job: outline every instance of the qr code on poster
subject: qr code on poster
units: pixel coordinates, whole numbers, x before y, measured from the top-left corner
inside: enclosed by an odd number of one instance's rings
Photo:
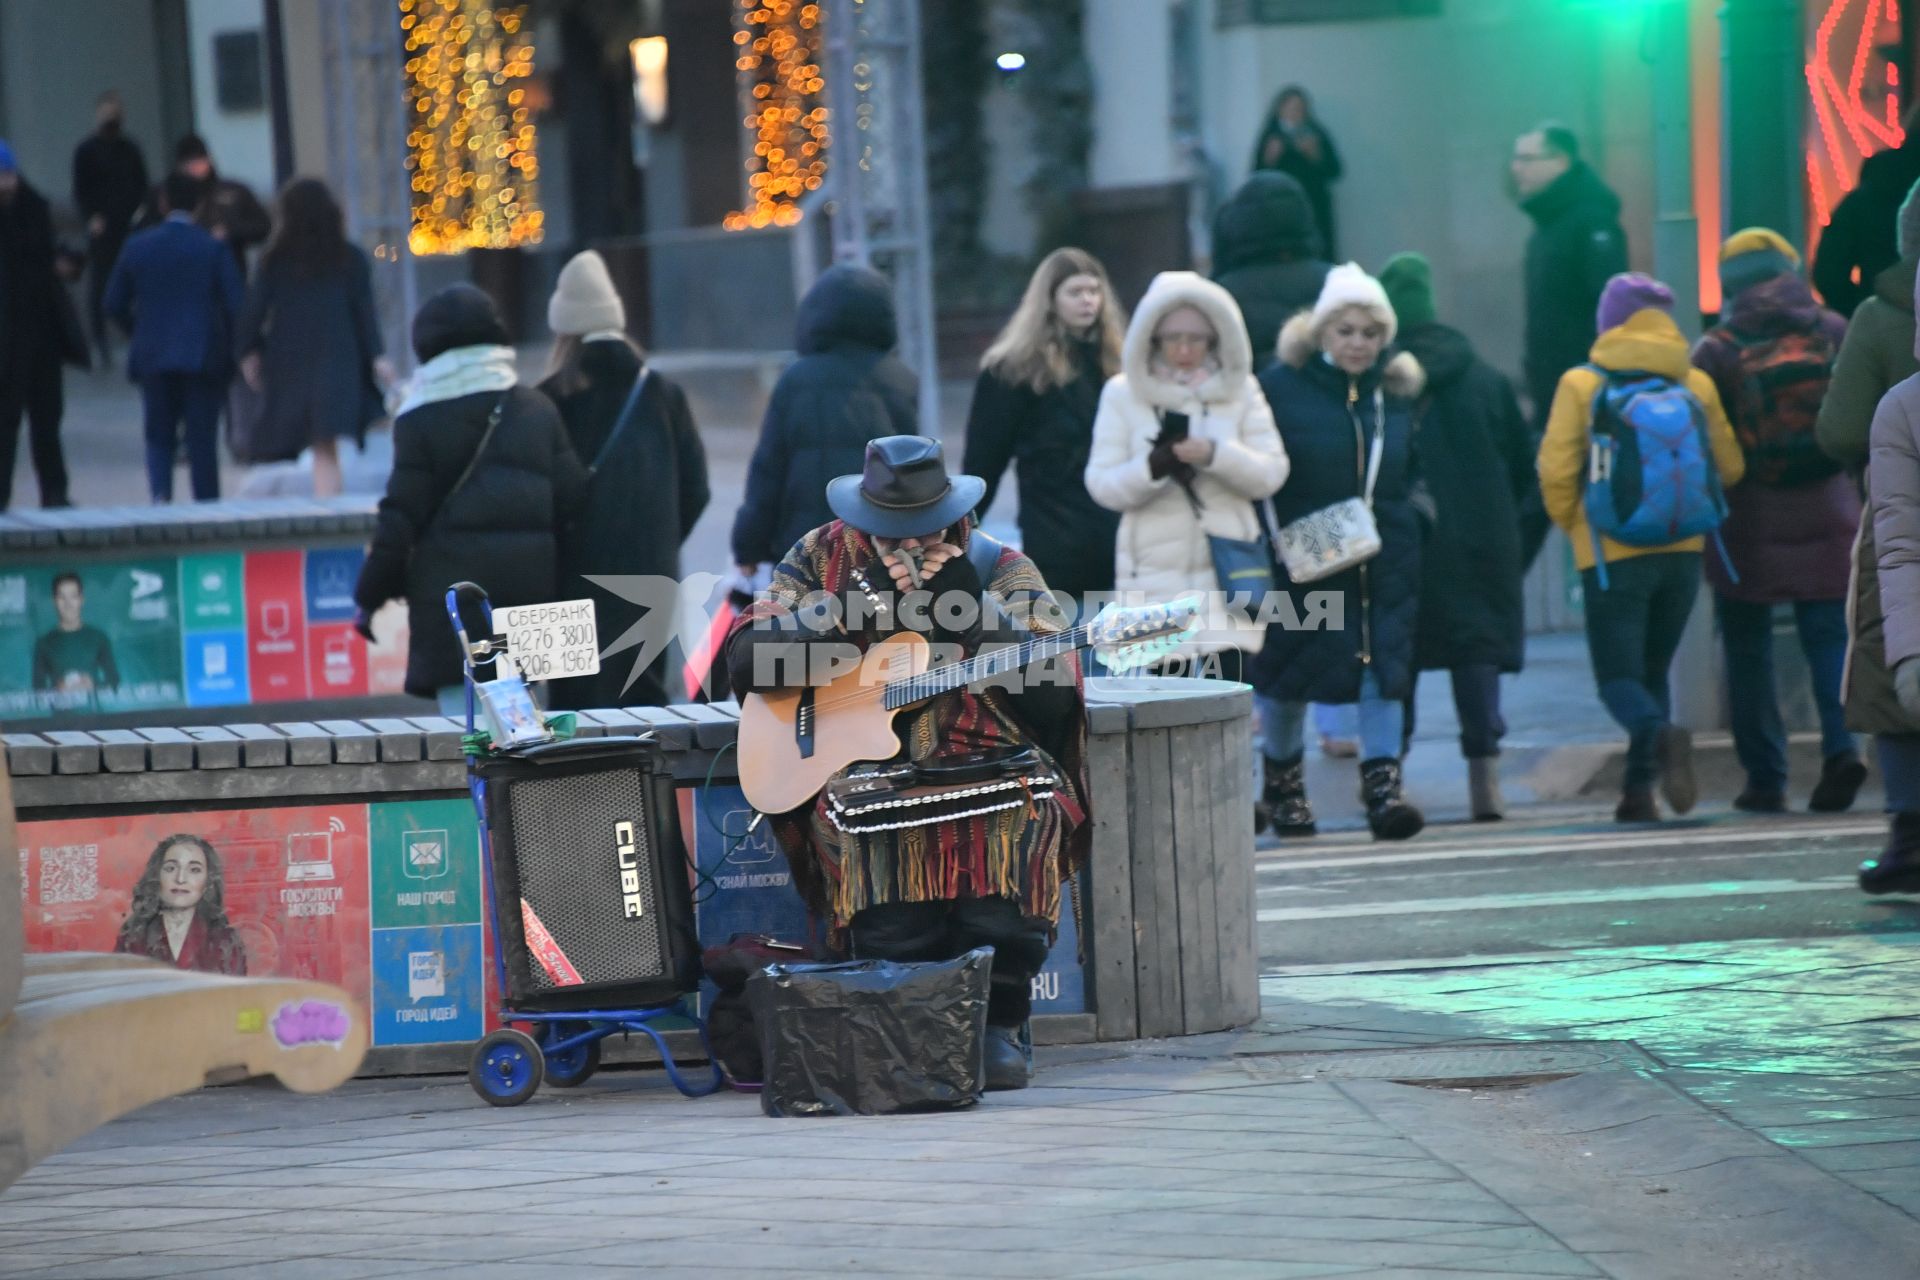
[[[44,906],[71,903],[92,902],[99,894],[99,846],[95,844],[61,846],[43,846],[40,850],[40,903]]]

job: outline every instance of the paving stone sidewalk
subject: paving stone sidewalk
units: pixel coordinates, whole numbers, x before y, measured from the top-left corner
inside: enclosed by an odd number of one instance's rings
[[[279,1280],[409,1276],[921,1276],[1274,1277],[1829,1275],[1793,1242],[1806,1225],[1780,1216],[1783,1204],[1805,1204],[1873,1246],[1848,1262],[1850,1278],[1893,1277],[1884,1249],[1920,1250],[1912,1220],[1716,1118],[1590,1047],[1568,1051],[1594,1070],[1552,1089],[1595,1079],[1609,1092],[1577,1094],[1577,1129],[1653,1103],[1667,1142],[1754,1144],[1713,1163],[1753,1172],[1734,1188],[1675,1186],[1657,1208],[1722,1262],[1765,1249],[1766,1270],[1714,1270],[1681,1247],[1650,1256],[1634,1151],[1610,1171],[1576,1160],[1585,1137],[1553,1133],[1563,1108],[1549,1098],[1526,1111],[1485,1090],[1421,1088],[1374,1079],[1318,1078],[1295,1057],[1270,1054],[1259,1032],[1132,1046],[1047,1050],[1036,1088],[960,1113],[875,1119],[771,1120],[745,1095],[684,1101],[648,1072],[607,1072],[575,1092],[545,1091],[517,1110],[484,1107],[459,1080],[360,1081],[326,1098],[296,1098],[262,1086],[206,1091],[129,1116],[38,1168],[0,1198],[0,1275],[11,1277],[227,1276]],[[1360,1074],[1432,1075],[1412,1058]],[[1755,1202],[1775,1216],[1742,1221]]]

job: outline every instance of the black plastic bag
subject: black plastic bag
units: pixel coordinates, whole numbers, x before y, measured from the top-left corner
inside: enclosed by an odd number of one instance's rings
[[[908,963],[875,960],[823,965],[774,965],[748,979],[747,994],[759,1035],[765,1071],[761,1100],[766,1115],[873,1115],[967,1107],[978,1101],[983,1087],[985,1033],[992,948],[978,948],[952,961]]]

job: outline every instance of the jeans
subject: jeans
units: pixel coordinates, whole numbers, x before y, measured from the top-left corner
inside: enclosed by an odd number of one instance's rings
[[[1500,753],[1500,743],[1508,728],[1501,712],[1500,670],[1495,664],[1469,664],[1451,669],[1449,673],[1452,695],[1460,728],[1461,757],[1469,760],[1498,757]],[[1411,689],[1406,702],[1404,737],[1409,748],[1414,731],[1416,699]]]
[[[69,501],[69,483],[60,434],[64,409],[63,372],[56,359],[46,363],[30,365],[0,377],[0,482],[0,512],[10,505],[21,418],[27,418],[32,461],[37,476],[42,507],[61,506]]]
[[[151,498],[158,504],[172,501],[174,485],[174,465],[183,423],[192,490],[195,501],[217,500],[219,495],[218,429],[227,383],[225,376],[200,373],[158,373],[141,379],[147,471]]]
[[[1878,734],[1873,738],[1885,793],[1886,811],[1893,813],[1920,813],[1920,735],[1906,734]]]
[[[1369,670],[1363,674],[1357,707],[1358,727],[1363,761],[1400,758],[1405,707],[1398,701],[1381,698],[1376,676]],[[1255,694],[1262,727],[1262,749],[1267,758],[1278,764],[1290,763],[1301,758],[1305,747],[1305,730],[1311,703],[1288,702]]]
[[[1312,715],[1315,732],[1323,738],[1340,739],[1358,739],[1357,713],[1353,704],[1317,704],[1312,704]]]
[[[1774,685],[1772,606],[1720,598],[1715,601],[1725,652],[1734,745],[1751,789],[1766,792],[1783,792],[1787,782],[1786,738]],[[1823,759],[1855,752],[1856,746],[1846,727],[1840,689],[1848,642],[1844,600],[1794,601],[1795,618],[1821,726]]]
[[[1031,984],[1045,963],[1049,949],[1047,921],[1023,916],[1019,905],[1009,898],[985,898],[885,904],[862,909],[849,923],[853,958],[921,962],[952,960],[981,945],[994,948],[987,1020],[990,1026],[1017,1027],[1031,1016]]]
[[[1659,733],[1668,725],[1670,714],[1669,670],[1700,589],[1702,556],[1696,552],[1662,552],[1625,559],[1608,565],[1609,586],[1602,590],[1593,569],[1582,571],[1589,650],[1600,700],[1629,737],[1624,782],[1627,791],[1650,787],[1657,773],[1656,746]]]

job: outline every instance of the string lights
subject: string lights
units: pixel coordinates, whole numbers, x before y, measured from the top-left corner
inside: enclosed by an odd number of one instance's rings
[[[743,123],[755,140],[748,162],[748,205],[722,219],[727,229],[791,226],[801,220],[800,200],[824,182],[829,141],[828,111],[821,98],[825,87],[822,65],[822,5],[798,0],[739,0],[734,41],[738,51],[736,66],[750,101]]]
[[[541,241],[543,217],[538,204],[535,135],[527,83],[533,68],[533,44],[525,28],[526,5],[482,0],[397,0],[405,43],[407,95],[411,110],[407,138],[412,207],[411,250],[417,255],[449,254],[475,248],[509,248]]]

